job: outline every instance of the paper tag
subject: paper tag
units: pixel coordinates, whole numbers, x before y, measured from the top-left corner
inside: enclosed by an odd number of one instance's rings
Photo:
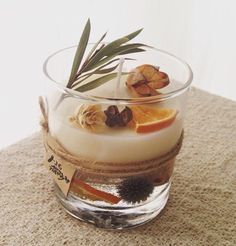
[[[48,170],[49,170],[55,181],[65,196],[67,196],[70,186],[72,179],[76,170],[76,168],[75,168],[65,161],[60,160],[56,155],[48,150],[47,150],[45,159],[44,164]]]

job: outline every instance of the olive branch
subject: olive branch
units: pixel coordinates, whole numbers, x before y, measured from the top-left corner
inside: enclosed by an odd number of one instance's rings
[[[104,33],[99,40],[96,42],[88,53],[86,58],[84,58],[89,41],[90,34],[91,28],[90,19],[88,19],[81,36],[77,48],[74,58],[68,82],[66,86],[67,88],[75,90],[79,92],[83,92],[91,90],[115,78],[117,74],[115,71],[119,64],[120,56],[135,53],[146,51],[142,47],[149,47],[141,43],[126,43],[128,42],[136,37],[142,30],[142,28],[125,36],[106,44],[102,43],[107,33]],[[103,75],[93,80],[88,82],[88,78],[95,74]],[[62,96],[56,106],[57,107],[60,103],[66,96]],[[132,60],[134,59],[128,58],[124,58],[124,60]]]

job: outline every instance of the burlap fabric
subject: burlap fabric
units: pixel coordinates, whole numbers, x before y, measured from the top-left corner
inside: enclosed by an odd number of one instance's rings
[[[177,157],[173,178],[172,188],[169,201],[164,211],[153,221],[139,228],[123,231],[105,231],[79,221],[66,214],[57,202],[53,194],[52,179],[49,178],[48,173],[42,164],[44,150],[40,133],[37,134],[1,151],[0,156],[0,245],[40,245],[44,246],[51,245],[131,245],[163,246],[186,245],[232,245],[236,245],[236,106],[235,102],[194,89],[190,94],[189,104],[185,124],[185,137],[182,149]]]

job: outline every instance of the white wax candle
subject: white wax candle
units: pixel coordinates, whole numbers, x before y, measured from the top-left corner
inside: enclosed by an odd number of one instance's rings
[[[115,162],[128,162],[148,160],[164,154],[170,150],[177,142],[181,134],[182,128],[182,117],[181,112],[179,112],[174,122],[168,127],[155,132],[149,133],[137,134],[134,130],[127,127],[121,128],[107,128],[106,131],[99,133],[94,133],[87,130],[78,128],[71,125],[68,119],[73,113],[80,103],[78,99],[68,98],[62,102],[57,110],[50,113],[49,122],[51,134],[56,138],[67,151],[76,156],[81,156],[96,160],[96,161]],[[108,96],[114,95],[114,90],[111,88],[115,88],[113,81],[110,82],[90,92],[90,94],[100,94]],[[161,107],[176,108],[176,101],[161,103]],[[128,96],[125,86],[121,86],[121,92],[124,97]]]

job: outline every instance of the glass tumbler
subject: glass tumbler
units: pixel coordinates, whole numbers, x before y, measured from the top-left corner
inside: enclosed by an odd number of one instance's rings
[[[169,195],[173,170],[176,156],[179,152],[183,138],[183,122],[188,91],[192,80],[192,72],[189,66],[182,60],[162,50],[150,48],[146,52],[131,55],[132,60],[122,60],[122,65],[118,66],[115,76],[109,81],[97,87],[80,92],[67,88],[66,86],[76,48],[73,46],[59,51],[50,56],[44,63],[44,72],[47,78],[45,95],[41,99],[41,107],[43,115],[43,131],[46,154],[45,164],[54,178],[55,193],[59,201],[66,211],[74,217],[84,221],[92,223],[98,227],[109,229],[120,229],[137,226],[145,223],[156,217],[166,205]],[[155,95],[139,97],[134,95],[127,85],[135,68],[145,65],[151,64],[158,70],[165,72],[169,79],[169,84],[158,91]],[[97,78],[101,75],[95,74],[87,80]]]

